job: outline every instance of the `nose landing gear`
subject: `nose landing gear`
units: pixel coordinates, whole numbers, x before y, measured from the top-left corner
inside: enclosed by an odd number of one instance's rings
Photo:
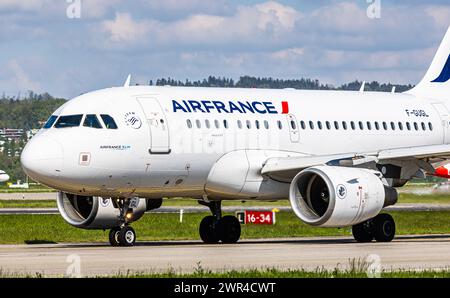
[[[208,202],[208,203],[199,200],[199,204],[209,207],[213,215],[205,217],[201,222],[199,229],[200,238],[206,243],[210,244],[214,244],[220,242],[230,244],[238,242],[241,234],[241,227],[239,222],[237,218],[233,216],[226,216],[222,217],[221,206],[221,201],[216,201]]]
[[[127,247],[134,246],[136,239],[136,232],[132,227],[127,224],[129,224],[127,216],[129,210],[133,208],[130,206],[131,200],[129,199],[121,199],[116,202],[118,206],[120,211],[119,220],[121,225],[110,230],[109,235],[109,241],[112,246],[120,246]]]

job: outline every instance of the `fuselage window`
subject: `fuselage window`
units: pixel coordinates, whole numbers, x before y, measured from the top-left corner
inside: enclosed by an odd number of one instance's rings
[[[66,116],[60,116],[55,125],[55,128],[63,128],[76,127],[80,126],[81,120],[83,116],[84,115],[70,115]]]
[[[57,116],[54,115],[50,116],[48,120],[43,127],[44,129],[48,129],[52,127],[56,120],[57,120],[58,116]]]
[[[227,120],[223,120],[224,128],[227,129],[229,128],[228,123],[228,121]]]
[[[246,123],[247,128],[250,129],[251,129],[251,124],[250,120],[247,120]]]
[[[188,119],[186,120],[187,126],[190,130],[192,127],[192,123],[190,119]]]
[[[396,123],[392,122],[389,124],[391,125],[391,129],[394,130],[396,129],[395,124]]]
[[[297,126],[295,121],[292,120],[290,121],[291,127],[294,131],[295,130],[297,129]]]
[[[237,121],[238,127],[240,129],[242,129],[243,125],[242,126],[242,121],[240,120]]]
[[[89,127],[99,129],[103,128],[102,127],[96,115],[92,114],[88,115],[86,115],[83,125],[85,127]]]
[[[418,130],[418,126],[417,122],[414,122],[414,127],[416,131]]]
[[[424,122],[421,123],[422,130],[426,131],[424,130],[426,130],[426,126]]]
[[[334,126],[336,130],[339,130],[339,123],[336,121],[334,121]]]
[[[302,120],[300,123],[301,128],[304,130],[306,129],[306,125],[304,121]]]
[[[315,129],[314,128],[314,124],[313,121],[309,121],[309,125],[311,130]]]
[[[388,127],[386,122],[384,122],[382,123],[383,127],[384,130],[388,130]]]
[[[197,119],[196,122],[197,129],[198,127],[200,130],[201,126],[201,121]]]
[[[398,126],[401,131],[403,130],[403,124],[400,122],[398,122]]]
[[[428,123],[428,124],[430,131],[433,131],[433,126],[431,122]]]
[[[344,130],[347,130],[348,126],[347,128],[347,123],[344,121],[342,121],[342,126]]]
[[[371,130],[372,128],[371,122],[367,121],[367,126],[368,130]]]
[[[208,129],[210,129],[210,122],[207,118],[205,121],[205,127]]]
[[[264,122],[264,127],[267,129],[269,129],[269,123],[266,119]]]
[[[406,127],[409,132],[411,130],[411,126],[409,122],[406,122]]]
[[[326,121],[326,128],[329,130],[331,130],[331,125],[329,121]]]
[[[380,130],[380,126],[378,122],[376,120],[375,122],[375,126],[376,130]]]
[[[362,122],[360,120],[359,123],[358,122],[360,130],[364,130],[364,127]]]
[[[103,114],[101,115],[100,115],[104,123],[106,128],[109,129],[118,129],[118,127],[116,123],[113,118],[109,115],[105,115]]]
[[[257,119],[255,122],[255,125],[256,129],[260,129],[260,123]]]
[[[355,130],[356,129],[355,122],[353,121],[350,122],[351,128],[353,130]]]
[[[220,124],[219,120],[216,120],[214,121],[216,129],[219,129],[220,128]]]
[[[323,122],[319,121],[317,123],[319,130],[322,130],[323,128],[322,123]]]
[[[281,130],[283,127],[282,123],[279,119],[277,122],[278,124],[278,128]]]

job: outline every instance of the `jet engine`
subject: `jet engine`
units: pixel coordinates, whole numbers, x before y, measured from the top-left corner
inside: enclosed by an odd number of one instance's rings
[[[386,206],[393,205],[397,202],[398,196],[397,192],[394,188],[384,185],[381,180],[381,173],[367,169],[342,167],[322,166],[318,166],[305,169],[296,176],[291,183],[289,195],[291,205],[296,215],[304,222],[310,225],[325,227],[341,227],[350,226],[358,224],[374,217]]]
[[[58,209],[64,220],[71,225],[78,228],[87,229],[110,229],[120,226],[120,210],[117,205],[111,198],[107,198],[75,195],[67,193],[58,192],[57,203]],[[127,214],[127,218],[128,222],[133,222],[139,220],[144,214],[148,210],[159,208],[162,204],[155,204],[153,199],[148,202],[146,199],[132,198],[130,204]]]

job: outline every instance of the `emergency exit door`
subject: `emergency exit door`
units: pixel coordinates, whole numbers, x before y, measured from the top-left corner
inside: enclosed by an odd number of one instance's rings
[[[156,98],[150,97],[145,97],[141,98],[136,98],[142,107],[145,114],[148,125],[150,129],[150,148],[149,150],[150,154],[169,154],[171,151],[170,146],[170,142],[169,129],[166,116],[160,104]]]
[[[295,116],[291,114],[287,115],[288,124],[290,135],[291,142],[296,143],[298,143],[300,139],[299,130],[297,120]]]

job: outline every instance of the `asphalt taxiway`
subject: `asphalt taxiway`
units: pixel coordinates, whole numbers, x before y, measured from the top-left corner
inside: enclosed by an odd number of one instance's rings
[[[357,244],[352,238],[333,237],[256,240],[244,240],[234,245],[208,245],[193,241],[155,242],[140,242],[133,248],[114,248],[104,244],[57,244],[35,245],[0,245],[0,271],[7,274],[38,274],[64,276],[68,273],[78,272],[83,276],[92,276],[113,275],[118,273],[149,272],[166,272],[170,270],[177,272],[192,272],[200,268],[214,270],[266,268],[314,270],[318,268],[333,269],[337,268],[345,269],[350,266],[350,260],[367,260],[386,270],[399,269],[421,270],[426,269],[450,269],[450,235],[424,235],[420,236],[401,236],[390,243],[374,243]]]

